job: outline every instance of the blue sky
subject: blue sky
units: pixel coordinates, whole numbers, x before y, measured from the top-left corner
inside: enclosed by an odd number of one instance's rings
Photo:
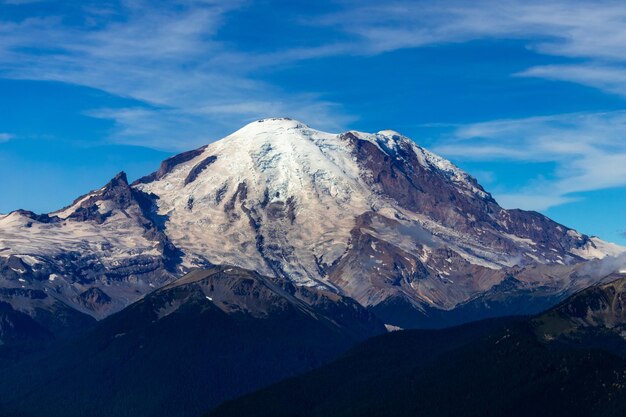
[[[155,169],[164,157],[219,139],[250,121],[263,117],[288,116],[329,132],[355,129],[364,131],[397,130],[451,160],[478,178],[503,206],[537,210],[583,232],[626,245],[626,47],[626,5],[618,1],[436,1],[248,1],[244,0],[92,1],[0,0],[0,213],[24,207],[41,213],[59,208],[87,190],[97,188],[122,169],[133,179]]]

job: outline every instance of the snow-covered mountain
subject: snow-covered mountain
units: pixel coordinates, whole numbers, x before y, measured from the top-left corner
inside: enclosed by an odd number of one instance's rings
[[[291,119],[269,119],[253,122],[222,140],[164,161],[159,170],[130,184],[122,173],[101,189],[89,193],[63,209],[43,216],[20,210],[0,217],[0,299],[22,310],[33,304],[24,298],[3,296],[2,289],[19,288],[36,290],[83,313],[101,318],[193,269],[226,264],[289,280],[299,285],[327,289],[352,298],[391,319],[408,308],[426,315],[478,302],[488,308],[490,297],[504,288],[512,297],[521,293],[551,302],[604,277],[589,273],[583,277],[578,271],[582,262],[620,253],[625,249],[581,234],[534,212],[503,209],[471,176],[396,132],[387,130],[374,134],[351,131],[335,135],[318,131]],[[508,313],[506,305],[497,314]]]

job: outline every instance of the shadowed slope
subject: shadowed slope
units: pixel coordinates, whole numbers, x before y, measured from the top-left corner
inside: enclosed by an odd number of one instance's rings
[[[135,303],[124,310],[104,320],[78,340],[38,360],[34,360],[8,370],[0,381],[1,412],[38,416],[194,416],[224,400],[286,377],[319,366],[359,341],[385,331],[384,327],[369,313],[355,302],[324,291],[296,287],[284,280],[266,278],[252,272],[233,267],[215,267],[202,271],[196,271]]]
[[[626,323],[621,301],[626,299],[626,278],[612,283],[582,291],[555,308],[533,319],[505,319],[483,322],[437,331],[404,331],[382,336],[363,343],[336,361],[319,369],[225,404],[210,413],[211,417],[247,416],[252,417],[317,417],[418,416],[429,417],[490,416],[498,417],[525,416],[623,416],[626,410],[626,346],[622,329]]]

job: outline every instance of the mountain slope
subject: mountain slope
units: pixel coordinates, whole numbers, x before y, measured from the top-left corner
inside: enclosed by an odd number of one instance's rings
[[[609,351],[622,356],[626,356],[626,278],[621,278],[602,285],[594,286],[575,295],[534,320],[538,335],[546,342],[566,346],[590,346]]]
[[[20,363],[4,371],[0,383],[0,415],[51,416],[195,416],[224,400],[323,364],[361,340],[385,332],[385,327],[357,303],[327,291],[298,287],[283,279],[267,277],[235,267],[213,267],[206,270],[198,270],[159,290],[104,320],[76,340],[46,355]]]
[[[0,302],[8,303],[14,310],[28,315],[52,334],[54,339],[63,339],[67,333],[77,333],[89,323],[118,311],[147,293],[171,281],[178,275],[177,269],[179,254],[162,231],[161,218],[153,211],[154,198],[130,187],[123,172],[103,187],[79,198],[67,208],[47,215],[39,215],[21,210],[0,217]]]
[[[567,267],[592,258],[618,253],[622,250],[564,227],[537,213],[502,209],[474,179],[447,161],[427,151],[396,132],[329,134],[312,129],[296,120],[270,119],[251,123],[229,136],[202,149],[192,158],[168,167],[168,171],[136,182],[134,186],[146,193],[157,195],[158,212],[167,218],[165,231],[175,245],[184,252],[184,266],[227,263],[283,277],[303,285],[328,287],[353,298],[365,306],[375,306],[398,299],[407,300],[410,308],[422,314],[430,310],[448,311],[488,291],[512,275],[527,289],[553,302],[581,288],[565,275],[555,280],[515,273],[511,268],[544,265],[556,267],[550,275],[572,273]],[[392,313],[383,318],[394,325]]]
[[[97,321],[89,315],[84,314],[72,308],[66,304],[50,296],[45,291],[20,288],[0,288],[0,369],[30,355],[45,349],[56,343],[73,337],[90,328]]]
[[[333,279],[324,278],[323,273],[343,257],[360,231],[369,239],[376,239],[381,234],[393,236],[391,243],[399,249],[410,247],[413,255],[432,256],[429,251],[445,245],[463,262],[495,268],[539,261],[556,263],[579,259],[593,243],[590,239],[563,227],[536,213],[503,210],[473,179],[448,162],[419,147],[408,139],[390,131],[371,134],[352,132],[337,135],[319,132],[293,120],[271,119],[252,123],[228,137],[208,146],[194,158],[172,167],[170,172],[136,182],[135,186],[143,191],[157,195],[159,211],[168,217],[167,229],[176,245],[184,250],[190,263],[202,261],[201,255],[218,264],[235,257],[246,260],[253,269],[284,273],[297,282],[322,281],[327,284]],[[224,233],[235,246],[223,248],[214,247],[211,237]],[[242,246],[242,235],[263,238],[261,246]],[[416,248],[407,244],[422,243]]]
[[[621,330],[626,323],[620,305],[626,294],[626,278],[586,290],[570,298],[555,308],[533,319],[503,319],[483,322],[437,331],[406,331],[396,332],[364,342],[339,359],[317,370],[282,382],[263,390],[226,403],[210,413],[211,417],[245,416],[256,417],[271,417],[424,416],[442,417],[451,416],[621,416],[626,412],[626,344]],[[600,346],[598,338],[607,342],[609,333],[621,340],[621,344],[613,343]]]
[[[21,210],[0,217],[0,288],[42,291],[51,299],[100,320],[194,269],[227,264],[286,279],[298,285],[329,290],[352,298],[381,316],[386,322],[405,327],[437,327],[493,315],[535,312],[605,277],[589,272],[581,279],[573,278],[581,262],[621,253],[624,249],[581,234],[534,212],[502,209],[474,178],[394,131],[383,131],[373,134],[351,131],[339,134],[324,133],[290,119],[268,119],[254,122],[219,141],[165,160],[157,171],[129,185],[123,172],[102,188],[86,194],[64,209],[43,216]],[[492,303],[501,295],[520,299],[531,293],[537,309],[523,311],[523,303]],[[0,295],[0,300],[29,315],[27,307]],[[453,313],[470,305],[469,314]],[[515,281],[515,287],[500,284]],[[506,293],[495,293],[506,286]]]

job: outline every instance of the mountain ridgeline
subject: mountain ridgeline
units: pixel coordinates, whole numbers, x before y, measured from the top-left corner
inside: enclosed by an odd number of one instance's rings
[[[622,253],[622,248],[579,233],[534,212],[503,209],[471,176],[395,131],[384,131],[374,134],[351,131],[335,135],[318,131],[288,118],[255,121],[224,139],[165,160],[157,171],[130,184],[122,172],[103,187],[86,194],[61,210],[41,215],[21,210],[0,216],[0,300],[54,334],[67,323],[72,327],[75,320],[68,318],[56,323],[40,319],[52,308],[67,308],[82,321],[104,318],[191,271],[217,265],[232,265],[313,288],[322,288],[353,299],[379,316],[386,323],[402,327],[440,327],[492,316],[537,312],[604,278],[592,272],[580,272],[582,262]]]
[[[169,158],[156,171],[131,183],[122,172],[107,184],[80,197],[66,207],[44,215],[21,210],[0,216],[0,411],[1,416],[198,416],[221,403],[290,377],[297,378],[217,408],[214,415],[378,415],[413,415],[420,406],[424,415],[519,415],[521,398],[535,398],[540,405],[551,395],[573,412],[612,412],[614,400],[621,398],[624,323],[621,284],[613,283],[625,263],[624,248],[581,234],[536,212],[503,209],[469,174],[394,131],[325,133],[291,119],[267,119],[254,122],[221,140]],[[532,319],[492,320],[446,330],[432,330],[495,317],[536,314],[555,306],[550,312]],[[360,342],[372,338],[328,366],[320,368]],[[512,376],[508,385],[495,382],[509,372]],[[397,328],[422,330],[380,335]],[[581,377],[595,367],[602,371],[587,379]],[[461,414],[454,404],[466,404],[466,414]],[[527,415],[541,415],[537,404]],[[493,414],[483,407],[491,398]]]
[[[318,417],[418,416],[431,417],[497,416],[551,416],[564,417],[623,416],[626,411],[626,342],[623,331],[626,322],[622,306],[626,296],[626,278],[585,290],[545,313],[530,319],[497,319],[441,330],[417,330],[396,332],[366,341],[330,364],[306,374],[286,380],[263,390],[226,403],[209,413],[207,417],[253,416],[258,417]]]

